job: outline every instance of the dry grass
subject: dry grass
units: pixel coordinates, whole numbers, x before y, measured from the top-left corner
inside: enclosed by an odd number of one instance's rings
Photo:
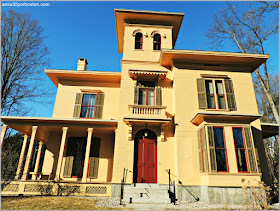
[[[96,206],[97,201],[93,199],[89,198],[67,197],[47,196],[37,196],[33,197],[2,197],[1,200],[1,210],[116,210],[119,208],[115,208],[101,207]]]

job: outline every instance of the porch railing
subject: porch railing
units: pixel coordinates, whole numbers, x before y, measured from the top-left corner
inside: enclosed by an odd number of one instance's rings
[[[130,114],[133,116],[152,117],[160,117],[164,118],[165,116],[166,106],[162,106],[146,105],[129,105],[130,110]]]

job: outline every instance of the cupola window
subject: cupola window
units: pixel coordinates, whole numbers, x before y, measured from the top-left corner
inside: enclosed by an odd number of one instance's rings
[[[142,49],[143,43],[143,37],[142,33],[138,32],[137,34],[136,32],[135,39],[135,49]]]
[[[154,35],[154,45],[153,43],[154,47],[153,45],[153,50],[161,50],[161,38],[160,33],[159,35],[158,33]]]

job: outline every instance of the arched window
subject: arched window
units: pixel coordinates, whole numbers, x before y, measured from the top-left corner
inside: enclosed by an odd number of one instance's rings
[[[154,34],[154,45],[153,49],[156,50],[161,50],[161,38],[160,34],[156,33],[158,34]]]
[[[135,39],[135,49],[142,49],[143,43],[143,37],[142,33],[138,32],[137,34],[136,32]]]

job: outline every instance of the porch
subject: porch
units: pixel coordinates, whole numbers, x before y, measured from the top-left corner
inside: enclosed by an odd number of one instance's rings
[[[33,181],[59,183],[64,182],[82,184],[82,183],[93,184],[102,184],[110,183],[112,176],[115,135],[115,130],[117,127],[117,121],[113,120],[76,119],[62,119],[44,118],[22,117],[1,117],[4,124],[2,128],[1,139],[1,148],[3,147],[4,139],[8,127],[16,130],[24,134],[24,138],[18,164],[16,175],[12,183],[13,189],[18,186],[18,192],[25,192],[27,186]],[[34,171],[30,172],[31,159],[36,160],[35,164]],[[34,153],[34,146],[35,140],[39,140],[39,146],[36,153]],[[43,144],[46,144],[46,150],[44,156],[41,156]],[[39,162],[44,162],[40,172],[39,170]]]

